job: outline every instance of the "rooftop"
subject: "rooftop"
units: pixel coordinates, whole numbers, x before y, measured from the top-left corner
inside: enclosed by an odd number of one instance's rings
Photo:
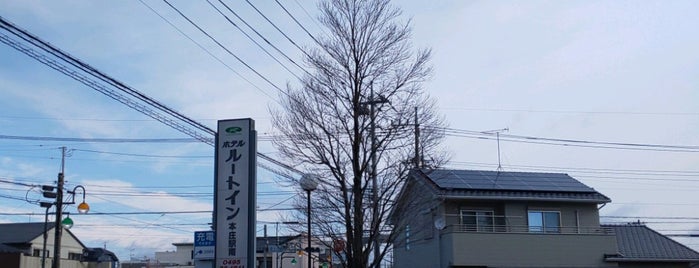
[[[0,224],[0,243],[24,243],[29,242],[39,236],[43,234],[44,230],[44,222],[35,222],[33,223],[4,223]],[[47,226],[48,230],[52,229],[55,223],[49,222]]]
[[[422,170],[416,171],[417,175],[428,179],[438,191],[440,195],[455,198],[527,200],[540,200],[586,202],[606,203],[611,201],[609,198],[566,174],[557,173],[510,172],[504,171],[458,170],[436,169],[438,170]]]
[[[632,223],[620,225],[601,225],[607,227],[614,229],[616,235],[619,254],[618,256],[611,256],[607,257],[607,261],[638,261],[691,262],[695,262],[699,261],[699,253],[678,242],[675,241],[649,228],[642,224]]]

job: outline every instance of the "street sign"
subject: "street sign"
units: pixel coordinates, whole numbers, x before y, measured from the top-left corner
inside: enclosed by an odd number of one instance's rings
[[[215,256],[214,257],[215,247],[215,235],[214,231],[198,231],[194,233],[194,246],[193,259],[198,260],[213,260]]]
[[[269,252],[273,252],[277,253],[282,252],[284,251],[284,247],[283,246],[275,245],[269,245]]]

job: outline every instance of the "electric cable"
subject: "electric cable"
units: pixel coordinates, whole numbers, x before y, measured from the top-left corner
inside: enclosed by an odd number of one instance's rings
[[[208,37],[215,43],[233,57],[266,82],[277,90],[284,95],[289,95],[285,91],[271,81],[266,77],[260,73],[246,62],[239,57],[207,32],[178,9],[167,0],[162,0],[182,17],[201,32]]]
[[[186,38],[203,50],[210,56],[216,60],[239,77],[255,88],[273,101],[278,102],[275,98],[254,83],[238,72],[225,62],[221,59],[215,55],[205,47],[196,41],[158,12],[142,0],[139,0],[142,4],[163,20],[177,31]]]

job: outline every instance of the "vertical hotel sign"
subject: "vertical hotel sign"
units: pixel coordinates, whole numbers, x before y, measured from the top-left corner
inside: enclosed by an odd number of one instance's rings
[[[216,268],[255,268],[255,225],[256,217],[255,213],[256,175],[256,133],[254,129],[254,121],[250,119],[236,119],[232,120],[219,120],[216,139],[215,182],[215,209],[216,247],[215,252]]]

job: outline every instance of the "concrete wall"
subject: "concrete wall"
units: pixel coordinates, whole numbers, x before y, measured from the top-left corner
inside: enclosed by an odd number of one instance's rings
[[[615,235],[569,234],[540,234],[518,233],[472,233],[446,233],[442,235],[441,242],[443,262],[439,267],[460,266],[518,267],[616,267],[615,263],[604,263],[604,254],[612,254],[617,253]]]
[[[41,257],[26,256],[22,256],[21,261],[19,268],[34,268],[41,267]],[[92,268],[96,266],[90,266],[90,263],[86,262],[82,262],[74,260],[61,259],[61,268]],[[47,258],[46,261],[46,267],[51,267],[52,262],[53,258]],[[104,263],[108,266],[98,266],[101,267],[108,267],[109,263]],[[4,267],[6,266],[1,266]]]

